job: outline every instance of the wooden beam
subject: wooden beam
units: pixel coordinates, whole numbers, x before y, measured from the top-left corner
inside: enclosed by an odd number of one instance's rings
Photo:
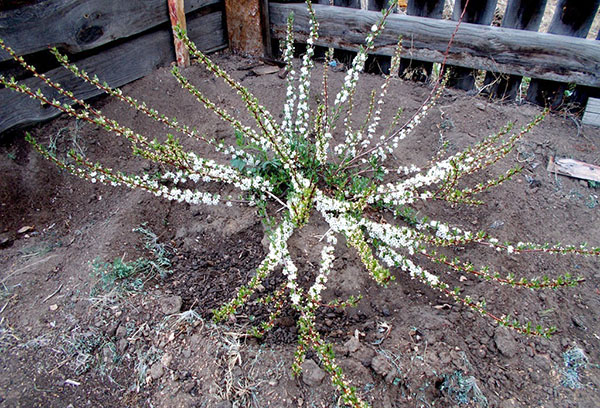
[[[111,87],[118,87],[149,74],[158,67],[167,65],[174,60],[171,29],[165,28],[138,37],[130,41],[104,49],[101,53],[93,55],[76,62],[78,67],[98,76],[102,80],[107,82]],[[7,89],[0,89],[0,133],[17,125],[25,125],[52,118],[60,114],[59,110],[41,106],[39,102]],[[188,30],[190,37],[200,49],[208,52],[228,47],[222,21],[223,17],[222,12],[214,12],[188,21]],[[62,68],[58,68],[45,73],[48,77],[63,85],[65,89],[72,91],[78,98],[87,99],[102,94],[98,89],[72,76],[70,72]],[[54,97],[62,102],[70,101],[49,89],[38,78],[30,78],[22,81],[34,90],[41,88],[51,99]]]
[[[119,39],[141,33],[169,21],[166,0],[129,0],[125,1],[103,0],[58,0],[39,2],[33,5],[0,13],[0,37],[20,55],[24,55],[39,51],[46,50],[48,46],[58,46],[71,54],[92,49]],[[186,13],[214,4],[219,4],[223,0],[187,0],[185,9]],[[0,62],[11,58],[5,53],[0,53]]]
[[[458,31],[448,57],[449,64],[504,73],[600,87],[600,45],[598,41],[519,30],[463,23]],[[385,30],[376,40],[374,54],[392,56],[399,35],[405,39],[404,57],[433,62],[441,62],[449,40],[457,22],[393,14],[389,17]],[[377,22],[381,13],[326,6],[313,5],[320,23],[320,37],[317,41],[318,45],[356,51],[373,24]],[[294,30],[299,41],[306,40],[309,28],[308,14],[304,5],[270,3],[271,35],[278,39],[284,39],[287,17],[290,12],[294,12],[295,18]]]
[[[238,53],[257,56],[261,56],[265,54],[265,47],[263,39],[263,28],[261,12],[261,0],[225,0],[225,7],[227,23],[227,28],[230,48],[233,52]]]

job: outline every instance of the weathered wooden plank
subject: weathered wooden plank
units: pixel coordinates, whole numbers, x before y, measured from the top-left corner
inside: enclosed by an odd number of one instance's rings
[[[596,98],[589,98],[584,115],[583,114],[582,124],[592,125],[600,127],[600,99]]]
[[[513,0],[509,2],[502,21],[502,27],[509,28],[532,31],[538,30],[542,20],[546,6],[547,0]],[[522,76],[515,75],[511,75],[507,77],[503,76],[498,77],[497,73],[487,72],[484,84],[487,88],[485,92],[495,98],[506,100],[515,100],[522,81]]]
[[[76,65],[92,74],[96,74],[113,87],[121,86],[146,75],[159,66],[168,65],[175,57],[172,42],[172,34],[168,27],[139,37],[125,43],[104,49],[99,53],[78,61]],[[58,115],[59,111],[53,108],[42,107],[39,102],[7,89],[0,89],[0,133],[17,125],[24,125],[48,119]],[[214,12],[188,21],[188,30],[190,37],[202,50],[208,51],[227,48],[226,34],[222,23],[223,17],[222,12]],[[82,99],[88,99],[101,93],[97,88],[93,87],[74,77],[63,68],[57,68],[45,74]],[[67,100],[43,86],[41,81],[35,77],[22,81],[33,89],[41,88],[50,96],[66,102]]]
[[[547,167],[547,170],[552,173],[555,173],[575,178],[600,182],[600,166],[568,158],[564,158],[556,159],[551,157]]]
[[[448,57],[449,64],[504,73],[527,76],[600,87],[600,45],[597,41],[511,29],[463,23],[458,31]],[[389,17],[385,30],[376,40],[374,54],[392,56],[398,36],[402,35],[407,42],[402,56],[433,62],[441,62],[449,40],[456,26],[456,22],[395,14]],[[320,23],[320,36],[318,45],[356,51],[373,24],[378,20],[381,13],[313,5]],[[299,41],[307,38],[309,23],[307,11],[303,5],[270,3],[271,35],[279,40],[284,38],[288,13],[295,12],[294,30]]]
[[[583,38],[587,35],[600,5],[600,0],[559,0],[550,25],[548,32],[553,34]],[[526,99],[531,102],[535,103],[542,106],[546,105],[556,108],[562,104],[566,87],[566,83],[553,83],[545,81],[536,80],[532,80],[529,87]]]
[[[454,6],[452,20],[457,21],[463,16],[462,22],[489,26],[493,19],[497,0],[482,0],[470,1],[467,5],[467,0],[461,0],[455,2]],[[474,88],[475,80],[478,71],[472,69],[460,67],[451,67],[448,82],[448,86],[469,91]]]
[[[118,39],[138,34],[169,21],[167,2],[163,0],[131,0],[125,1],[103,0],[61,0],[42,2],[15,10],[0,12],[0,37],[20,55],[24,55],[43,50],[50,46],[58,46],[71,53],[75,53],[95,48]],[[187,13],[209,5],[221,3],[223,0],[187,0],[184,5]],[[7,54],[0,54],[0,62],[8,59]]]

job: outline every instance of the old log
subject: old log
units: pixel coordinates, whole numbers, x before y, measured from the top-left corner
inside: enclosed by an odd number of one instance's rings
[[[458,31],[448,57],[448,64],[503,73],[575,83],[600,88],[600,43],[592,40],[520,30],[463,23]],[[405,43],[403,57],[441,63],[449,40],[456,26],[456,22],[411,16],[391,15],[384,31],[376,41],[373,54],[391,56],[399,36],[403,36]],[[325,6],[313,5],[320,23],[320,36],[318,45],[356,51],[373,24],[377,22],[381,13]],[[303,5],[270,3],[271,35],[278,39],[284,39],[287,15],[292,11],[295,16],[294,30],[299,41],[307,38],[309,27],[308,13]]]

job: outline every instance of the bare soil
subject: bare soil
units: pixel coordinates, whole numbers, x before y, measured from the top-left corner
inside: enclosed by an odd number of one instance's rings
[[[199,207],[161,201],[142,192],[88,183],[64,173],[38,155],[24,140],[21,130],[0,137],[0,346],[0,407],[336,407],[338,397],[316,363],[308,362],[303,378],[292,377],[290,368],[296,341],[295,315],[281,316],[275,329],[260,341],[243,336],[245,326],[265,318],[265,311],[252,304],[226,326],[211,323],[211,310],[232,297],[238,287],[249,279],[265,252],[264,230],[253,206]],[[456,255],[505,274],[530,277],[570,273],[583,276],[586,281],[574,288],[536,292],[502,287],[468,277],[443,275],[474,298],[485,297],[492,313],[510,314],[559,329],[551,339],[518,336],[395,271],[396,281],[385,289],[372,282],[353,252],[341,242],[327,299],[363,294],[359,306],[342,311],[326,309],[319,313],[319,330],[334,346],[339,362],[363,398],[376,407],[600,407],[600,321],[600,259],[565,256],[506,256],[472,247],[456,248]],[[518,177],[483,195],[486,205],[473,208],[455,208],[440,204],[418,209],[423,214],[469,228],[488,230],[501,240],[600,245],[600,191],[587,183],[546,172],[549,156],[570,157],[600,165],[600,129],[580,125],[568,112],[554,112],[519,143],[515,151],[487,175],[496,175],[519,162],[525,169]],[[541,111],[537,106],[502,104],[448,89],[438,105],[396,154],[398,162],[425,165],[446,140],[451,154],[497,131],[510,120],[522,126]],[[157,167],[131,158],[128,144],[92,126],[62,117],[29,130],[45,144],[58,139],[58,155],[72,147],[112,167],[152,173]],[[233,142],[233,132],[180,88],[167,69],[162,69],[123,88],[125,92],[215,137]],[[135,290],[103,289],[92,263],[153,257],[134,230],[142,224],[170,248],[171,275],[152,277]],[[275,113],[281,111],[286,83],[276,75],[253,76],[247,68],[257,62],[224,53],[213,57]],[[291,239],[291,246],[301,272],[310,277],[318,264],[319,236],[327,230],[322,221],[318,217]],[[236,115],[244,111],[236,96],[199,66],[192,66],[184,72],[203,92]],[[161,126],[111,100],[102,97],[94,102],[105,114],[152,137],[166,133]],[[430,92],[429,86],[397,80],[392,93],[408,118]],[[365,97],[382,83],[380,76],[363,74],[359,95]],[[274,288],[282,278],[278,273],[263,284],[265,292]],[[332,78],[334,89],[344,78],[339,71]],[[208,154],[207,147],[193,146],[202,154]],[[426,265],[441,273],[439,266]]]

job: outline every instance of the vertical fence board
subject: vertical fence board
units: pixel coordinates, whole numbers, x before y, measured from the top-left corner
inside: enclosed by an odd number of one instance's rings
[[[483,25],[490,25],[493,19],[497,0],[471,0],[465,12],[462,22]],[[448,85],[460,89],[469,91],[474,88],[475,78],[477,71],[472,69],[459,67],[452,67],[450,74]],[[454,6],[452,19],[458,21],[465,6],[467,0],[457,0]]]
[[[571,98],[571,102],[581,107],[585,107],[588,103],[589,98],[600,98],[600,88],[596,88],[587,86],[578,85],[576,88],[574,93]],[[596,37],[596,41],[600,41],[600,31]]]
[[[334,6],[348,7],[352,8],[356,8],[360,9],[360,0],[334,0]],[[330,4],[330,0],[318,0],[317,4],[331,5]]]
[[[387,0],[369,0],[368,3],[368,10],[375,11],[380,11],[389,4]]]
[[[406,14],[421,17],[426,17],[438,19],[442,18],[444,8],[445,0],[408,0]],[[431,74],[433,63],[402,58],[399,71],[401,76],[408,72],[412,72],[412,79],[417,81],[424,82]],[[406,38],[403,44],[406,48],[410,46],[410,38]]]
[[[551,23],[548,31],[549,33],[583,38],[587,35],[599,6],[600,6],[600,0],[559,0]],[[527,98],[528,101],[543,106],[547,105],[553,108],[559,107],[563,102],[564,96],[564,92],[567,88],[567,84],[543,80],[532,80],[528,89]]]
[[[501,26],[507,28],[519,29],[523,30],[534,31],[538,30],[542,20],[546,6],[547,0],[512,0],[508,4]],[[500,76],[492,72],[487,72],[484,84],[490,88],[486,91],[491,97],[507,100],[514,100],[521,84],[522,76],[513,75],[505,76]]]

